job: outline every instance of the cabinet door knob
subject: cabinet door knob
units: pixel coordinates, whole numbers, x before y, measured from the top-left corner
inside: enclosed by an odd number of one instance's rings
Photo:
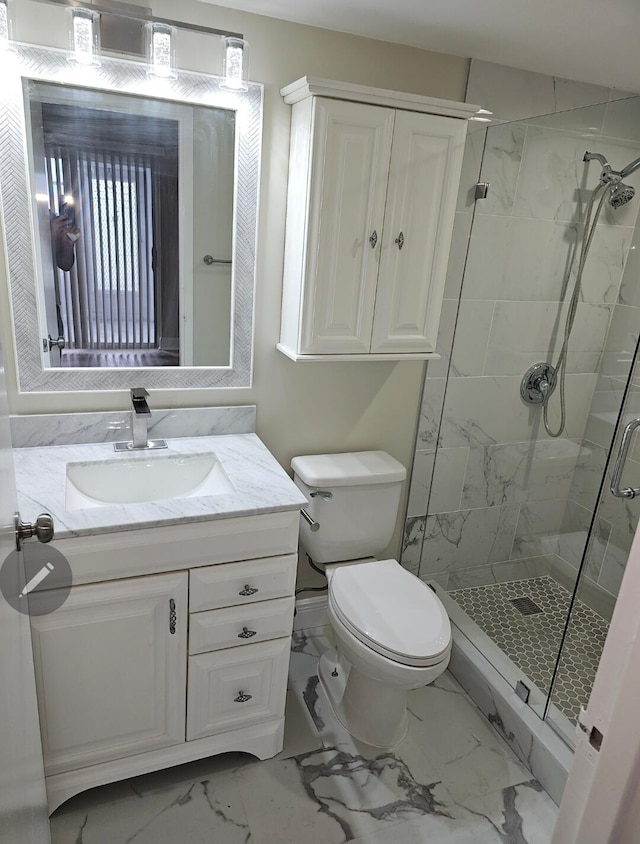
[[[401,231],[398,236],[395,240],[394,242],[398,245],[398,249],[401,250],[403,247],[405,240],[403,232]]]
[[[238,634],[238,638],[244,639],[248,639],[253,637],[253,636],[257,635],[257,631],[253,630],[250,630],[245,626],[240,634]]]
[[[234,702],[241,703],[247,702],[252,699],[252,695],[244,693],[242,690],[240,690],[237,697],[234,698]]]
[[[258,592],[258,588],[254,588],[247,584],[238,594],[241,596],[250,596]]]
[[[170,634],[174,635],[176,631],[177,616],[175,604],[175,600],[170,598],[169,628]]]
[[[377,243],[378,239],[377,231],[375,229],[369,238],[369,242],[372,249],[374,249]]]

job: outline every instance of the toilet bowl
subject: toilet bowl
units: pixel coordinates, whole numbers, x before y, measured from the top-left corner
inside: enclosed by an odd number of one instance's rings
[[[393,559],[374,559],[391,541],[398,512],[401,490],[406,474],[404,467],[384,451],[302,456],[293,459],[294,480],[310,501],[299,527],[302,546],[315,564],[324,564],[328,582],[328,614],[337,644],[322,655],[319,665],[320,681],[338,719],[354,737],[374,746],[388,748],[402,741],[407,731],[406,703],[408,690],[429,684],[447,669],[451,648],[451,629],[447,613],[434,591]]]
[[[371,745],[389,748],[401,742],[407,731],[406,699],[408,691],[431,683],[447,669],[451,648],[451,630],[448,617],[440,601],[429,587],[393,560],[369,561],[326,566],[329,584],[328,615],[337,646],[323,654],[319,666],[320,681],[337,718],[354,737]]]

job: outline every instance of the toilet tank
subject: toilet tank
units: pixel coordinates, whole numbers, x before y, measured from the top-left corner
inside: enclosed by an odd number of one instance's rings
[[[307,513],[321,526],[314,532],[303,518],[300,523],[300,537],[303,548],[314,562],[327,563],[379,555],[385,550],[391,540],[397,517],[402,484],[406,477],[406,469],[383,450],[334,454],[307,455],[293,458],[291,463],[295,482],[308,498]],[[312,493],[330,493],[330,497]]]

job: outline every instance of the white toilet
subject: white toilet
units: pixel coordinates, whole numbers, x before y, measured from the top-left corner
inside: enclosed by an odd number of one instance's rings
[[[395,526],[402,484],[407,474],[403,466],[382,450],[362,452],[301,456],[292,459],[295,482],[310,501],[306,511],[310,519],[301,519],[301,544],[314,563],[324,564],[328,582],[328,614],[338,647],[322,654],[319,666],[320,681],[341,723],[353,736],[375,747],[392,747],[403,739],[407,731],[406,691],[429,684],[447,669],[451,648],[451,628],[447,613],[434,591],[394,560],[373,559],[389,545]]]

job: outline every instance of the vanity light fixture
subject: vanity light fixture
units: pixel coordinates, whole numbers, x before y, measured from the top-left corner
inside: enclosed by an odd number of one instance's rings
[[[146,25],[146,51],[148,67],[147,72],[151,75],[161,78],[176,78],[175,47],[175,28],[167,24],[156,22],[151,22]]]
[[[83,66],[100,65],[100,14],[87,8],[72,7],[70,13],[70,56],[73,61]]]
[[[233,36],[227,36],[223,38],[224,50],[222,87],[236,91],[248,91],[248,84],[249,44],[245,39]]]
[[[9,49],[11,42],[11,23],[9,9],[9,0],[0,0],[0,50],[3,51]]]

